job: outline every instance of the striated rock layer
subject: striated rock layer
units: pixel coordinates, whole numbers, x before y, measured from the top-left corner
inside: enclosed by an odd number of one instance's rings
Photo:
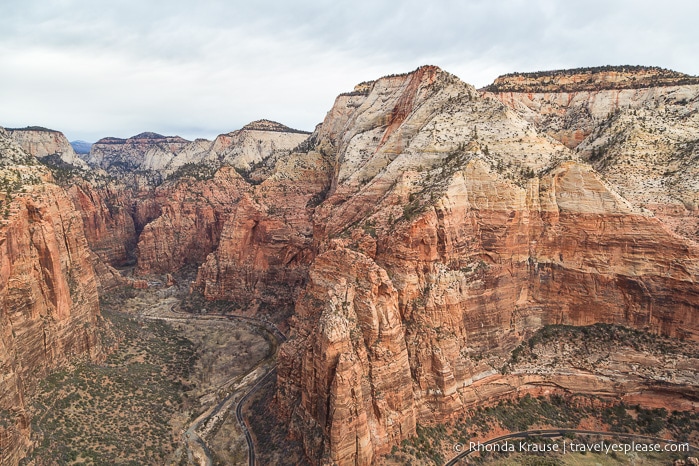
[[[279,359],[277,402],[314,464],[367,464],[415,432],[415,423],[438,423],[456,417],[465,408],[522,391],[555,386],[567,390],[623,396],[639,388],[637,382],[612,386],[600,379],[591,383],[589,374],[502,374],[500,370],[513,348],[543,325],[613,323],[680,338],[699,340],[699,248],[675,234],[653,215],[622,198],[588,165],[497,100],[481,97],[472,87],[433,67],[360,85],[355,92],[340,96],[318,132],[314,143],[335,160],[330,195],[314,212],[314,240],[318,253],[310,269],[309,280],[296,305],[288,342],[282,346]],[[670,391],[688,407],[698,406],[695,389]],[[648,380],[644,390],[664,392],[661,381]]]
[[[0,181],[4,188],[0,195],[3,208],[0,223],[0,318],[2,322],[0,340],[0,407],[3,421],[0,425],[0,456],[2,464],[17,464],[29,448],[29,421],[25,412],[26,396],[35,384],[51,370],[75,357],[100,358],[101,352],[97,283],[92,265],[91,254],[84,235],[81,217],[62,188],[51,183],[51,175],[30,156],[26,154],[0,130],[0,151],[3,161],[0,165]]]
[[[153,203],[159,207],[160,214],[156,218],[145,225],[138,239],[138,257],[137,270],[138,274],[165,273],[178,270],[187,264],[200,264],[218,245],[224,222],[249,186],[236,171],[229,167],[224,167],[215,173],[212,179],[204,180],[183,179],[171,182],[167,182],[156,190]]]
[[[503,76],[486,88],[485,95],[500,100],[542,131],[575,149],[602,174],[616,190],[637,206],[647,208],[677,233],[696,242],[699,238],[699,186],[696,160],[699,147],[696,143],[699,126],[699,78],[659,69],[634,67],[620,68],[605,67],[600,69],[584,69],[545,73],[516,74]]]
[[[131,196],[122,184],[111,183],[97,185],[84,180],[77,180],[67,188],[68,194],[82,217],[87,240],[91,249],[106,263],[112,265],[121,265],[130,261],[136,242],[137,235]]]
[[[113,138],[104,138],[93,144],[90,154],[84,158],[92,166],[104,169],[109,173],[130,177],[137,171],[144,172],[150,183],[158,184],[169,176],[179,176],[195,174],[203,169],[214,170],[222,165],[229,165],[242,170],[249,170],[275,153],[288,152],[306,139],[309,133],[289,128],[281,124],[267,120],[260,120],[251,123],[239,130],[220,135],[213,141],[202,139],[188,141],[178,136],[165,136],[149,132],[140,134],[127,139]]]
[[[27,153],[35,157],[42,159],[54,157],[60,162],[82,168],[87,168],[87,165],[80,159],[67,139],[61,132],[39,127],[27,127],[7,130],[9,136]]]
[[[263,168],[251,173],[251,177],[267,177],[262,183],[251,188],[233,209],[223,225],[218,248],[209,255],[201,266],[194,286],[209,299],[221,299],[234,301],[242,307],[263,304],[273,309],[272,314],[278,318],[290,311],[297,294],[305,283],[309,267],[315,255],[312,218],[315,208],[323,199],[329,188],[331,168],[326,156],[317,151],[305,153],[293,153],[276,157],[270,169]]]
[[[76,206],[82,213],[90,246],[107,265],[119,266],[136,261],[136,274],[168,273],[176,271],[189,264],[199,265],[216,249],[225,223],[244,193],[252,194],[254,186],[271,176],[277,158],[282,158],[308,137],[308,133],[298,131],[268,120],[261,120],[249,124],[239,130],[217,137],[214,142],[201,139],[191,142],[178,137],[163,136],[153,133],[143,133],[128,139],[105,138],[95,143],[86,159],[90,165],[105,172],[108,177],[97,180],[88,176],[71,179],[69,191]],[[253,176],[254,169],[260,172]]]
[[[288,272],[299,262],[308,265],[307,253],[312,229],[308,202],[324,188],[328,181],[328,168],[319,154],[298,157],[288,153],[309,135],[265,120],[246,125],[243,129],[217,138],[210,149],[222,167],[209,176],[199,174],[201,165],[197,165],[181,177],[172,177],[156,189],[154,203],[161,208],[157,218],[145,226],[139,238],[137,272],[142,274],[175,271],[186,265],[206,262],[195,285],[210,299],[229,299],[240,302],[249,302],[266,294],[276,302],[292,302],[288,292],[279,296],[271,291],[277,283],[284,289],[287,282],[297,283],[305,273]],[[235,265],[228,266],[230,254],[235,257]],[[257,288],[270,286],[269,292]],[[239,243],[243,237],[251,243]]]
[[[293,397],[300,392],[300,404],[292,416],[292,432],[301,433],[307,452],[316,464],[326,458],[346,463],[371,464],[377,452],[384,451],[415,431],[417,411],[411,382],[411,370],[403,323],[399,311],[398,294],[385,271],[364,255],[345,249],[339,249],[322,254],[314,261],[307,287],[298,302],[291,327],[299,333],[282,350],[278,369],[283,381],[278,394],[281,398]],[[299,369],[298,377],[291,380],[284,376]],[[296,368],[290,363],[295,360],[300,367]]]
[[[321,125],[310,135],[264,119],[208,142],[146,133],[122,141],[110,137],[96,143],[87,159],[100,176],[77,175],[64,182],[68,194],[49,182],[47,172],[28,168],[21,184],[34,195],[14,197],[0,207],[9,235],[0,248],[14,244],[0,270],[8,281],[0,296],[31,315],[48,316],[41,323],[70,322],[73,315],[89,315],[95,266],[104,282],[120,279],[109,266],[135,263],[137,275],[166,274],[191,265],[200,266],[192,288],[211,300],[228,300],[250,311],[288,320],[289,338],[279,351],[276,407],[313,464],[366,465],[415,433],[417,423],[435,424],[458,418],[464,409],[526,392],[570,391],[652,403],[653,399],[699,410],[694,360],[688,361],[676,379],[665,379],[645,370],[632,374],[623,358],[594,370],[524,367],[508,372],[510,351],[544,325],[611,323],[686,340],[699,341],[699,250],[692,232],[697,200],[695,158],[697,87],[694,78],[656,68],[607,68],[504,77],[482,92],[436,67],[426,66],[409,73],[366,82],[339,97]],[[86,325],[83,347],[58,329],[48,331],[47,368],[73,347],[82,352],[97,345]],[[9,142],[6,158],[15,166],[30,165],[31,157]],[[17,419],[16,452],[24,449],[21,412]],[[27,320],[26,341],[38,341],[33,318]],[[8,397],[19,396],[16,382],[7,382]],[[8,373],[22,377],[21,364],[12,363]],[[53,174],[63,176],[60,164],[53,164]],[[4,342],[18,346],[7,330]],[[622,367],[617,379],[609,374]]]

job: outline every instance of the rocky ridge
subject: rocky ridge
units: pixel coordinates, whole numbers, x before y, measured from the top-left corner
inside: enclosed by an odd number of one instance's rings
[[[209,171],[213,171],[223,165],[230,165],[242,170],[249,171],[252,165],[260,163],[276,152],[288,152],[306,139],[309,133],[302,132],[268,120],[261,120],[251,123],[239,130],[220,135],[213,141],[202,139],[188,141],[178,136],[164,136],[154,133],[142,133],[127,139],[111,138],[104,138],[93,144],[89,155],[84,158],[90,166],[103,168],[109,173],[122,177],[138,171],[150,173],[150,183],[157,185],[168,177],[186,175],[189,170],[197,170],[197,165],[209,165]]]
[[[616,190],[637,206],[649,209],[678,234],[696,242],[699,225],[697,203],[696,163],[699,96],[699,78],[653,68],[644,68],[638,71],[633,68],[602,71],[574,70],[551,74],[505,75],[487,88],[484,95],[500,100],[542,131],[575,149],[581,158],[591,163]],[[614,82],[614,87],[605,86],[606,82]]]
[[[317,134],[316,144],[335,160],[330,195],[314,212],[314,237],[319,252],[310,269],[309,282],[296,304],[289,342],[282,347],[278,375],[278,400],[296,435],[304,440],[308,456],[316,463],[367,464],[412,433],[416,419],[428,423],[444,422],[471,405],[553,382],[543,376],[537,381],[500,376],[493,386],[477,382],[499,372],[498,363],[480,356],[489,353],[504,363],[511,349],[542,325],[556,323],[587,325],[597,322],[615,323],[684,338],[698,339],[696,274],[699,270],[699,250],[670,233],[656,218],[621,197],[574,153],[536,129],[535,125],[493,99],[482,98],[474,89],[435,67],[423,67],[411,74],[384,78],[339,97]],[[395,395],[382,389],[388,378],[391,387],[406,386],[399,374],[410,373],[412,389]],[[396,342],[405,342],[408,358],[397,357],[402,351],[390,337],[374,339],[375,333],[397,332]],[[375,284],[361,282],[371,269],[384,277]],[[364,269],[347,278],[348,269]],[[400,325],[391,320],[400,315]]]
[[[492,93],[508,92],[523,93],[570,92],[651,88],[692,85],[699,84],[699,77],[692,76],[682,73],[657,67],[631,66],[607,66],[525,73],[511,73],[499,77],[491,84],[483,89]]]
[[[190,142],[178,136],[163,136],[159,134],[150,132],[145,132],[127,139],[114,138],[110,137],[101,139],[94,143],[86,162],[92,166],[96,166],[111,171],[122,169],[126,171],[143,170],[163,170],[172,159]]]
[[[144,274],[177,270],[187,264],[199,265],[205,263],[194,286],[211,299],[233,299],[240,302],[251,302],[265,295],[277,304],[292,302],[289,293],[253,292],[255,282],[264,287],[286,282],[284,276],[296,260],[306,263],[304,250],[309,248],[312,229],[306,203],[327,184],[327,170],[319,154],[304,155],[303,161],[289,151],[308,138],[307,134],[264,119],[247,125],[243,129],[218,137],[211,145],[210,152],[222,167],[210,174],[199,175],[202,165],[209,166],[209,161],[191,165],[193,176],[186,172],[180,172],[181,176],[173,176],[155,190],[154,201],[160,210],[159,215],[143,229],[138,241],[138,273]],[[224,257],[235,250],[235,273],[227,268]],[[239,243],[240,235],[248,238],[254,245]],[[276,264],[277,272],[268,272],[270,260]],[[267,248],[270,243],[276,243],[271,250],[263,253],[257,247]],[[301,279],[293,272],[292,283]],[[283,252],[278,247],[290,242]]]
[[[94,144],[91,153],[86,159],[93,171],[82,170],[83,166],[49,164],[55,174],[61,176],[62,182],[82,216],[89,245],[99,258],[94,263],[105,283],[117,283],[118,278],[111,266],[119,266],[138,261],[138,272],[142,274],[175,271],[188,264],[200,264],[217,246],[224,221],[243,192],[251,191],[250,182],[257,184],[269,175],[258,170],[257,180],[243,180],[236,170],[247,177],[253,168],[269,169],[264,162],[274,166],[274,161],[307,138],[308,134],[268,120],[262,120],[246,125],[243,129],[219,136],[214,142],[201,139],[191,142],[178,137],[168,137],[153,133],[143,133],[128,139],[104,138]],[[45,131],[37,136],[38,140],[54,137],[65,139],[60,132]],[[40,146],[32,142],[32,150]]]
[[[27,127],[25,128],[6,129],[7,133],[24,151],[40,159],[48,158],[52,157],[56,159],[54,163],[59,161],[65,164],[75,166],[85,170],[87,166],[79,157],[75,152],[72,146],[61,132],[40,127]]]
[[[27,396],[38,381],[53,369],[77,357],[101,358],[102,350],[98,330],[100,326],[96,278],[80,215],[74,208],[64,190],[53,183],[50,173],[14,141],[13,135],[0,128],[0,174],[2,213],[0,221],[0,318],[2,322],[0,340],[0,411],[2,418],[0,437],[3,446],[0,452],[3,464],[17,464],[29,447],[29,421],[25,409]]]
[[[263,167],[250,173],[250,179],[265,178],[259,185],[254,184],[233,208],[222,229],[219,246],[209,255],[199,269],[194,287],[208,299],[229,300],[236,302],[243,308],[263,306],[274,309],[275,320],[290,313],[297,295],[306,282],[308,269],[315,255],[313,216],[316,208],[325,198],[330,187],[332,167],[328,157],[315,149],[308,152],[294,152],[271,159],[271,167]]]

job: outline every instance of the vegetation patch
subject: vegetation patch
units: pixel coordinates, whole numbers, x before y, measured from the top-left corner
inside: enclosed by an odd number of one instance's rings
[[[205,163],[186,163],[181,166],[174,172],[168,176],[168,180],[175,180],[183,178],[192,178],[200,181],[212,179],[219,168],[219,166]]]
[[[680,442],[690,441],[699,429],[699,414],[692,412],[671,412],[613,403],[591,396],[557,395],[535,397],[527,395],[517,400],[504,400],[493,406],[476,408],[467,411],[462,418],[453,423],[430,426],[417,425],[417,435],[405,440],[385,457],[386,464],[441,465],[457,454],[452,450],[455,444],[468,445],[470,441],[495,437],[504,432],[515,432],[547,428],[563,428],[576,429],[585,419],[600,419],[611,427],[610,432],[621,432],[662,437],[666,436]],[[485,464],[523,464],[540,465],[595,464],[591,463],[572,463],[564,461],[565,457],[535,456],[519,454],[502,463],[490,463],[498,458],[493,455],[484,455],[480,458],[474,457],[470,460]],[[639,464],[667,464],[659,461]],[[665,462],[669,458],[661,455]],[[628,464],[620,462],[611,464]]]
[[[59,371],[46,378],[40,386],[34,399],[32,429],[36,447],[24,463],[37,465],[72,464],[79,460],[93,464],[165,464],[172,460],[178,443],[181,425],[185,419],[181,413],[188,411],[192,403],[185,393],[191,388],[186,384],[195,363],[195,351],[191,342],[177,333],[166,323],[159,321],[140,321],[114,310],[103,309],[103,314],[116,330],[120,340],[118,348],[101,364],[81,363],[72,368]]]

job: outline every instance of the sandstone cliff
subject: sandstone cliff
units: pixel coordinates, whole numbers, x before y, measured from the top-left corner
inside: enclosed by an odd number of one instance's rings
[[[0,173],[2,212],[0,223],[0,314],[2,333],[0,337],[0,409],[3,415],[0,433],[3,442],[0,454],[3,464],[17,464],[29,447],[29,420],[25,413],[25,397],[35,384],[51,370],[73,358],[81,356],[96,358],[102,354],[98,330],[99,324],[99,310],[96,283],[90,251],[85,238],[81,218],[63,189],[51,183],[51,174],[12,141],[4,130],[0,130]]]
[[[86,159],[87,163],[93,166],[101,167],[109,172],[132,171],[137,170],[163,170],[182,149],[191,142],[177,136],[163,136],[157,133],[145,132],[127,139],[113,138],[103,138],[93,144],[89,155]]]
[[[83,223],[90,248],[108,264],[117,265],[122,265],[130,260],[136,243],[136,227],[133,213],[131,209],[131,202],[123,186],[112,182],[96,186],[89,182],[83,181],[72,184],[68,189],[68,193],[83,219]]]
[[[244,308],[252,304],[262,304],[271,307],[273,317],[278,320],[291,310],[297,294],[305,283],[309,266],[315,254],[312,217],[316,207],[324,198],[329,188],[331,168],[328,158],[318,151],[312,150],[307,153],[280,154],[271,158],[272,168],[251,172],[251,178],[267,178],[261,184],[253,186],[234,208],[223,226],[218,248],[208,256],[200,269],[194,286],[209,299],[224,299],[234,301]]]
[[[141,274],[175,272],[187,264],[200,264],[218,245],[223,225],[227,218],[249,186],[235,170],[229,167],[223,167],[210,179],[199,180],[186,178],[166,182],[155,191],[153,202],[159,208],[159,215],[144,226],[143,230],[138,238],[137,261],[137,272]]]
[[[699,215],[697,206],[699,195],[696,168],[696,141],[699,122],[697,111],[699,104],[699,78],[661,69],[635,67],[570,70],[555,72],[505,75],[486,88],[485,95],[500,100],[538,128],[572,148],[576,148],[582,158],[589,161],[611,184],[615,189],[636,205],[651,210],[674,231],[694,241],[698,239]]]
[[[484,88],[485,95],[496,98],[512,108],[543,131],[559,140],[569,147],[574,148],[590,134],[593,129],[618,110],[628,108],[656,107],[668,100],[686,102],[696,97],[699,87],[699,78],[656,68],[630,67],[604,67],[593,69],[577,69],[552,72],[512,74],[497,78],[493,84]]]
[[[621,193],[632,202],[651,211],[675,232],[694,241],[699,241],[699,175],[697,135],[699,131],[699,86],[685,89],[679,94],[657,100],[657,105],[619,111],[596,129],[578,147],[579,152]]]
[[[90,246],[108,264],[119,265],[137,258],[137,273],[142,274],[174,272],[188,264],[198,265],[217,248],[224,224],[244,193],[252,193],[254,185],[271,176],[278,158],[282,158],[309,135],[268,120],[260,120],[231,133],[219,136],[214,142],[201,139],[190,142],[178,137],[167,137],[152,133],[144,133],[129,139],[104,138],[93,145],[88,161],[91,165],[103,168],[113,179],[85,182],[75,181],[70,193],[83,216]]]
[[[65,136],[60,132],[39,127],[28,127],[26,128],[8,129],[7,131],[10,137],[27,153],[33,156],[41,159],[54,157],[64,163],[85,169],[87,166],[83,160],[78,157],[73,148]]]
[[[154,201],[160,208],[160,215],[145,227],[139,238],[138,251],[138,273],[164,272],[177,270],[186,264],[200,264],[216,249],[223,234],[225,244],[220,249],[222,255],[231,248],[241,251],[240,262],[235,266],[246,270],[252,264],[242,265],[247,261],[255,261],[264,254],[255,248],[247,249],[241,244],[228,242],[239,233],[234,233],[236,222],[258,222],[267,217],[277,226],[271,227],[276,233],[262,242],[279,243],[297,237],[296,243],[310,243],[310,239],[297,239],[311,233],[310,216],[305,212],[308,199],[321,190],[323,181],[311,171],[303,168],[303,161],[295,161],[289,154],[290,149],[309,136],[304,133],[296,132],[278,124],[263,121],[253,123],[227,136],[220,136],[213,144],[211,151],[223,166],[210,175],[198,175],[201,164],[193,166],[191,172],[181,173],[157,188]],[[249,285],[239,281],[240,277],[235,274],[221,274],[221,280],[214,279],[218,292],[206,288],[203,277],[210,272],[203,272],[198,284],[210,299],[231,299],[242,302],[251,299]],[[287,252],[276,258],[279,250],[275,249],[268,254],[288,265],[296,253]],[[232,283],[237,283],[246,291],[242,295],[227,287]],[[260,281],[271,286],[281,277]],[[253,170],[262,162],[270,163],[271,167],[259,166],[260,170]],[[258,185],[259,181],[267,179],[263,185]],[[288,219],[292,226],[285,225]],[[299,251],[296,245],[291,250]]]
[[[209,157],[216,160],[222,164],[230,165],[238,169],[248,172],[256,166],[278,153],[287,153],[307,139],[310,133],[292,129],[281,124],[267,120],[259,120],[246,125],[242,129],[218,136],[212,144]]]
[[[514,92],[519,93],[568,92],[593,91],[623,89],[662,88],[663,87],[699,84],[699,77],[692,76],[682,73],[657,67],[631,66],[606,66],[525,73],[511,73],[499,77],[485,89],[492,92]]]
[[[464,409],[526,392],[571,391],[643,401],[663,396],[680,406],[697,410],[696,359],[684,360],[675,380],[651,373],[656,356],[644,359],[637,374],[628,360],[613,357],[599,367],[521,365],[508,370],[511,350],[546,324],[618,324],[679,339],[699,341],[699,249],[695,243],[697,94],[694,78],[659,69],[620,68],[503,77],[483,93],[438,68],[426,65],[411,73],[365,82],[341,96],[311,136],[263,119],[212,141],[192,141],[146,133],[127,140],[105,139],[94,145],[89,160],[112,176],[72,182],[68,192],[78,215],[44,169],[13,168],[33,162],[17,145],[7,144],[8,175],[36,196],[16,197],[2,205],[15,239],[25,230],[59,238],[69,227],[75,244],[56,245],[31,233],[24,244],[35,248],[38,266],[23,265],[27,257],[14,256],[7,274],[19,263],[27,292],[6,296],[42,296],[32,303],[68,319],[90,300],[90,261],[83,264],[85,240],[101,259],[94,266],[126,264],[135,256],[137,274],[167,273],[201,263],[193,289],[212,300],[228,300],[249,311],[288,320],[289,340],[279,349],[277,409],[314,464],[369,464],[415,432],[417,422],[435,424],[457,419]],[[81,294],[64,293],[64,248],[78,265]],[[44,219],[58,232],[49,234]]]
[[[83,219],[83,226],[90,249],[96,254],[93,258],[95,269],[103,270],[110,265],[121,265],[133,259],[133,252],[136,242],[136,225],[133,219],[139,216],[134,212],[137,208],[132,197],[148,198],[148,192],[139,192],[135,197],[127,186],[114,180],[98,167],[92,169],[75,154],[70,144],[62,133],[37,127],[9,130],[8,135],[29,155],[37,158],[52,173],[54,181],[64,187]],[[109,270],[105,278],[114,274]],[[138,210],[144,210],[141,205]]]
[[[582,325],[606,321],[682,338],[699,339],[698,248],[670,232],[659,220],[620,196],[574,153],[495,100],[481,97],[473,88],[435,67],[424,67],[411,74],[379,79],[340,97],[317,133],[316,145],[334,158],[334,174],[329,198],[316,209],[313,220],[317,256],[291,322],[291,338],[281,349],[277,398],[283,414],[291,421],[293,434],[302,438],[309,457],[317,464],[366,464],[414,432],[414,422],[439,423],[480,402],[540,385],[560,383],[544,374],[537,380],[499,374],[512,348],[546,323]],[[479,381],[498,374],[497,381],[486,390]],[[574,374],[565,386],[575,388]],[[410,390],[406,389],[405,375],[410,374]]]
[[[104,168],[108,173],[121,177],[133,177],[136,172],[143,172],[144,178],[151,184],[157,185],[171,175],[178,177],[213,171],[223,165],[229,165],[246,172],[272,155],[279,152],[288,152],[306,139],[309,133],[292,129],[278,123],[267,120],[259,120],[230,133],[219,135],[213,142],[203,139],[188,141],[177,136],[164,136],[154,133],[142,133],[127,139],[111,138],[104,138],[93,144],[89,156],[84,157],[90,166]]]
[[[299,333],[281,350],[279,371],[281,383],[278,396],[285,398],[300,393],[299,404],[291,419],[293,432],[301,435],[307,451],[314,463],[333,461],[348,464],[371,464],[378,452],[385,451],[415,431],[417,417],[405,331],[399,310],[399,297],[386,272],[364,255],[345,249],[326,252],[314,261],[308,285],[298,301],[291,328]],[[297,378],[286,379],[289,374],[297,370]],[[291,367],[290,362],[296,360],[299,368]]]

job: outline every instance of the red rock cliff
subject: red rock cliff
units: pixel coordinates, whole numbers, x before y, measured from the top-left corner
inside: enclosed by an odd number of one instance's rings
[[[312,218],[316,205],[322,201],[329,187],[331,170],[327,158],[315,150],[305,153],[293,153],[280,156],[274,163],[271,174],[259,185],[253,186],[234,208],[224,224],[218,248],[208,256],[200,268],[195,285],[208,299],[223,299],[235,301],[244,308],[252,304],[271,305],[272,313],[277,318],[290,312],[295,299],[305,282],[309,266],[315,254]]]
[[[5,188],[0,197],[3,203],[3,216],[0,222],[0,319],[2,323],[0,337],[0,408],[5,421],[0,428],[2,443],[0,454],[3,464],[17,464],[29,447],[28,419],[24,411],[25,397],[35,384],[51,370],[75,357],[100,357],[99,312],[96,280],[80,214],[76,212],[63,189],[51,183],[49,174],[5,139],[0,138],[3,161],[0,171],[0,179]]]
[[[552,142],[498,102],[481,98],[468,86],[440,71],[382,79],[368,85],[370,90],[341,97],[318,132],[335,151],[335,174],[330,197],[314,212],[314,232],[319,254],[311,267],[309,282],[296,305],[289,342],[282,346],[279,359],[277,401],[292,427],[290,432],[303,440],[309,458],[316,464],[367,464],[413,433],[415,422],[436,423],[458,416],[463,409],[542,384],[623,395],[630,386],[602,387],[574,376],[544,375],[540,377],[503,376],[499,371],[512,349],[544,324],[616,323],[656,333],[699,340],[699,250],[647,212],[632,205],[608,187],[593,170],[563,146]]]

